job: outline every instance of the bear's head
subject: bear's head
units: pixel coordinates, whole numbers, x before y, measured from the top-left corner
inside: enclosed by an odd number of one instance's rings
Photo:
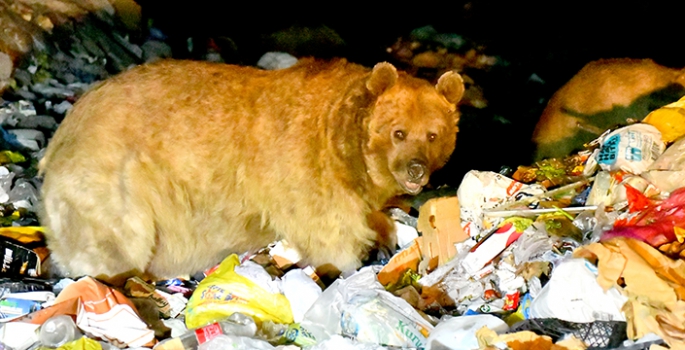
[[[368,174],[375,184],[392,191],[390,195],[407,194],[417,195],[427,183],[432,172],[442,167],[448,160],[455,147],[457,128],[459,117],[456,105],[464,94],[464,82],[457,72],[448,72],[442,75],[435,87],[424,80],[412,77],[404,73],[399,73],[390,63],[379,63],[374,68],[366,82],[366,88],[376,99],[370,115],[366,121],[367,138],[364,149]]]

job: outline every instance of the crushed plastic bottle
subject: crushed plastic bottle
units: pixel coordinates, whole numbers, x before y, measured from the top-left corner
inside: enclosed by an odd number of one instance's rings
[[[257,331],[257,327],[253,319],[246,315],[239,313],[234,313],[228,319],[207,325],[188,332],[182,336],[165,340],[161,342],[154,347],[155,350],[188,350],[197,349],[199,345],[203,344],[221,335],[229,335],[243,337],[254,337]]]
[[[76,340],[82,336],[81,332],[78,329],[71,316],[65,315],[58,315],[50,318],[41,326],[39,336],[40,343],[44,346],[52,348],[57,348],[69,342]]]

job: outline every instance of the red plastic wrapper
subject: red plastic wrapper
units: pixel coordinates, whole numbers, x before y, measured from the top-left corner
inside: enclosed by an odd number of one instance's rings
[[[504,301],[505,301],[504,306],[501,308],[506,311],[512,311],[517,309],[519,305],[520,301],[520,293],[517,289],[517,291],[511,292],[506,294]]]
[[[601,236],[601,241],[605,241],[615,237],[623,236],[636,239],[647,243],[654,247],[658,247],[664,244],[672,242],[677,240],[676,233],[676,229],[685,229],[685,187],[673,191],[669,197],[662,201],[648,199],[636,189],[626,186],[629,203],[629,210],[638,214],[627,220],[617,220],[613,229],[607,231]]]

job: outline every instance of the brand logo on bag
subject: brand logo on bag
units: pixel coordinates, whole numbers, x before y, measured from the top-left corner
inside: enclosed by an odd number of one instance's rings
[[[206,300],[212,300],[233,301],[246,301],[241,298],[229,292],[226,292],[223,288],[216,286],[211,286],[202,292],[199,299]]]
[[[421,338],[413,331],[411,326],[406,324],[400,320],[399,321],[397,326],[397,330],[403,335],[411,342],[415,345],[415,347],[420,349],[423,348],[423,342]]]
[[[599,154],[597,159],[599,163],[604,164],[608,164],[610,165],[615,163],[618,151],[618,146],[621,139],[619,135],[614,135],[605,142],[602,146]]]

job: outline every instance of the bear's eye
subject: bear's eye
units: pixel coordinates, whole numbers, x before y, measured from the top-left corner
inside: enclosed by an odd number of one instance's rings
[[[395,132],[394,130],[394,137],[399,140],[404,140],[406,137],[406,135],[404,131],[400,130],[396,130]]]
[[[433,133],[428,133],[428,136],[427,137],[429,142],[432,142],[436,140],[437,136],[437,134]]]

